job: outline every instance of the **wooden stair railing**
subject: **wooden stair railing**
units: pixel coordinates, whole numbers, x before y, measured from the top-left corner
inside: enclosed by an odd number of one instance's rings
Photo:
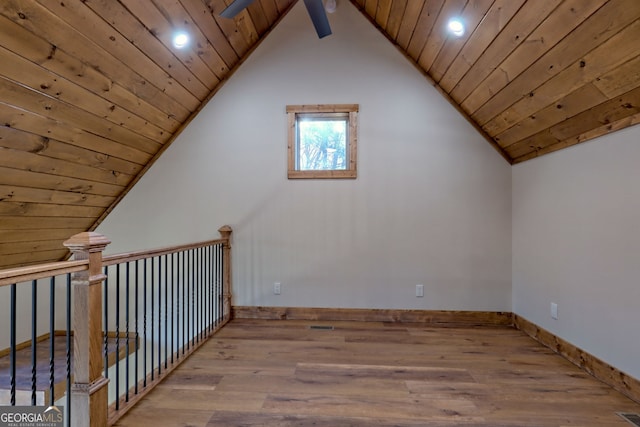
[[[188,356],[231,318],[231,258],[230,245],[231,227],[225,226],[219,229],[221,239],[169,248],[103,257],[103,252],[110,242],[106,237],[94,232],[79,233],[63,243],[71,251],[73,259],[69,261],[0,271],[0,287],[11,286],[11,348],[9,352],[11,360],[11,395],[15,396],[16,326],[16,309],[15,296],[19,286],[30,281],[34,290],[38,280],[50,279],[52,295],[55,278],[65,275],[67,279],[67,343],[73,337],[73,364],[69,363],[69,345],[67,345],[67,391],[70,417],[65,425],[77,427],[105,427],[112,424]],[[144,388],[139,394],[136,382],[135,397],[122,399],[116,386],[116,404],[109,405],[109,379],[105,378],[105,359],[111,364],[110,356],[105,357],[105,347],[108,324],[103,325],[103,302],[106,306],[107,288],[102,284],[110,274],[109,266],[137,264],[139,260],[144,260],[146,277],[146,259],[158,260],[160,267],[164,258],[164,281],[150,282],[152,289],[164,290],[191,286],[193,291],[188,300],[173,302],[164,301],[164,326],[174,321],[166,318],[168,310],[172,316],[175,308],[180,314],[180,303],[188,310],[199,310],[194,300],[207,292],[200,308],[208,313],[192,312],[181,322],[190,322],[191,335],[177,337],[178,351],[173,352],[174,337],[171,337],[171,364],[167,367],[167,353],[168,341],[164,342],[165,360],[162,375],[158,366],[156,379],[153,364],[151,371],[151,381],[147,385],[148,373],[144,372]],[[178,278],[172,283],[167,282],[167,272],[170,267],[172,276],[174,265],[167,260],[180,259],[180,253],[183,259],[189,254],[191,263],[185,267],[193,270],[204,268],[212,276],[206,280],[203,274],[190,272],[191,281]],[[148,343],[139,344],[136,328],[133,348],[137,350]],[[218,298],[220,302],[215,308],[204,305]],[[122,356],[128,365],[131,355],[125,352]],[[121,351],[116,350],[115,363],[119,363]],[[206,257],[216,260],[215,265],[207,264]],[[163,322],[158,308],[158,329]],[[70,303],[73,307],[73,323],[70,317]],[[32,325],[32,337],[38,326]],[[202,261],[202,265],[194,263],[194,259]],[[35,340],[30,348],[35,352]],[[11,405],[17,404],[13,396]],[[123,335],[116,330],[115,336]],[[50,334],[55,332],[52,324]],[[162,345],[158,343],[158,354]],[[129,331],[127,316],[127,336]],[[152,352],[154,344],[151,336]]]

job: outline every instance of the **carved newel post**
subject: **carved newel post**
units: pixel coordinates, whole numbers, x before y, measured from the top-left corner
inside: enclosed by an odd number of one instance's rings
[[[71,425],[75,427],[106,427],[108,412],[108,380],[103,375],[103,357],[101,353],[101,344],[103,339],[102,318],[102,283],[106,277],[103,273],[102,260],[102,253],[111,240],[96,232],[85,232],[73,236],[63,244],[72,252],[74,260],[89,260],[88,270],[75,273],[72,277],[74,292],[73,332],[74,336],[74,364],[73,371],[74,381],[71,392]]]
[[[221,236],[225,241],[223,248],[223,318],[225,322],[231,318],[231,300],[232,296],[231,289],[231,252],[230,237],[232,232],[232,228],[226,224],[218,230]]]

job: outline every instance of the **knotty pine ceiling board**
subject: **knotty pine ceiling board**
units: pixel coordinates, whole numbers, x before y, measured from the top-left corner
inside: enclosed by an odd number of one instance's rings
[[[219,14],[232,0],[3,0],[0,4],[0,268],[61,259],[67,255],[61,243],[75,233],[94,229],[198,112],[286,14],[297,0],[256,0],[234,19],[219,18]],[[510,163],[518,163],[639,123],[640,117],[640,0],[349,0]],[[175,50],[170,40],[175,27],[188,30],[193,41],[189,49]],[[454,14],[464,18],[466,33],[458,39],[446,33],[446,24]],[[337,14],[347,0],[338,0]]]
[[[92,0],[83,1],[5,0],[0,6],[0,268],[57,260],[67,256],[62,242],[75,233],[94,229],[186,125],[293,5],[294,0],[257,0],[234,20],[219,18],[219,14],[229,2],[214,0]],[[191,37],[190,49],[178,50],[173,47],[171,38],[175,27],[187,30]]]

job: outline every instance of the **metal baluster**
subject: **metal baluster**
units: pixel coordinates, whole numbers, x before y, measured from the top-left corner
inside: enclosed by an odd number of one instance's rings
[[[212,262],[213,266],[212,278],[213,284],[213,290],[211,294],[211,304],[213,307],[213,329],[215,330],[218,325],[218,300],[215,295],[218,295],[218,245],[216,245],[212,248],[213,250],[213,258]]]
[[[35,407],[36,403],[37,377],[37,280],[32,280],[32,318],[31,351],[31,405]]]
[[[215,270],[216,268],[215,279],[216,283],[215,284],[215,304],[216,318],[215,322],[216,328],[219,324],[219,299],[218,294],[219,296],[220,268],[220,245],[216,245],[216,265]]]
[[[209,275],[210,275],[209,271],[208,256],[209,256],[208,247],[203,247],[202,252],[203,252],[202,257],[203,271],[202,275],[203,279],[202,288],[202,302],[201,302],[203,309],[203,335],[206,339],[209,334],[209,314],[208,297],[209,293],[208,291]]]
[[[198,256],[196,268],[196,273],[198,276],[198,298],[196,302],[197,306],[198,317],[197,321],[198,325],[198,332],[199,340],[202,341],[204,340],[204,315],[206,314],[204,308],[202,304],[204,296],[204,291],[203,287],[204,283],[204,268],[203,247],[197,249],[198,253]]]
[[[176,345],[175,352],[176,361],[179,361],[180,357],[181,339],[181,326],[180,322],[181,306],[180,308],[181,300],[182,266],[181,259],[181,251],[176,254],[176,278],[175,301],[174,305],[176,326],[175,333],[176,336],[175,341]]]
[[[205,269],[205,265],[204,248],[199,248],[200,256],[199,268],[200,274],[200,296],[199,300],[200,310],[200,327],[199,325],[201,340],[204,340],[206,333],[205,323],[206,319],[206,308],[203,304],[205,301],[205,294],[204,290],[206,273]]]
[[[198,317],[197,321],[198,333],[198,341],[201,341],[203,338],[203,320],[202,297],[203,270],[202,255],[202,248],[197,248],[197,254],[196,273],[198,277],[197,285],[198,289],[198,297],[196,301]]]
[[[143,375],[144,387],[148,386],[147,385],[147,328],[146,324],[147,312],[147,260],[145,257],[144,262],[143,285]]]
[[[216,245],[215,252],[215,282],[214,299],[215,321],[215,327],[219,326],[218,325],[218,320],[219,316],[218,311],[218,303],[219,305],[218,296],[219,277],[220,275],[219,266],[219,262],[220,254],[219,245]]]
[[[50,400],[49,405],[53,406],[55,401],[54,389],[55,379],[55,277],[50,277],[50,320],[49,318],[50,327],[49,333],[50,337],[50,347],[49,376],[49,394]]]
[[[168,341],[168,288],[169,284],[168,277],[169,266],[168,261],[168,254],[165,254],[164,258],[165,260],[165,287],[164,285],[165,296],[164,303],[165,301],[164,324],[164,350],[165,348],[164,355],[165,353],[164,364],[165,370],[167,369],[168,363],[168,354],[167,354],[169,346]]]
[[[120,303],[120,264],[116,264],[116,298],[115,329],[115,359],[114,357],[115,365],[115,407],[116,411],[119,410],[120,384],[120,377],[119,373],[120,359]],[[105,334],[108,335],[108,329],[106,329]]]
[[[105,329],[104,338],[104,352],[103,356],[104,364],[104,374],[105,378],[109,378],[108,369],[108,334],[105,332],[108,331],[108,318],[109,320],[108,311],[108,284],[109,280],[108,273],[108,268],[106,265],[104,268],[104,274],[105,276],[103,288],[104,322],[104,331]]]
[[[217,321],[218,317],[217,310],[217,289],[218,267],[218,245],[215,245],[213,249],[213,259],[212,263],[213,267],[213,291],[212,295],[213,313],[214,318],[213,319],[214,330],[217,326]]]
[[[189,338],[188,334],[189,326],[189,307],[188,300],[189,296],[188,287],[189,275],[188,277],[189,255],[188,249],[184,254],[184,268],[183,273],[184,277],[183,288],[183,355],[186,348],[188,351],[189,343]]]
[[[185,335],[186,341],[186,346],[188,351],[190,348],[190,341],[191,337],[190,330],[191,325],[190,318],[190,307],[189,303],[190,299],[190,270],[186,272],[187,278],[187,282],[185,283],[186,291],[186,296],[185,300],[186,304],[186,316],[187,328],[186,327],[187,334]],[[191,264],[192,266],[191,255],[190,249],[187,253],[187,264],[186,268],[188,269]]]
[[[193,300],[192,298],[193,317],[192,321],[193,327],[193,346],[195,347],[196,343],[199,342],[199,331],[198,324],[199,314],[198,305],[199,283],[199,273],[198,269],[199,263],[199,249],[195,248],[193,251],[192,276],[193,278]]]
[[[183,259],[183,252],[177,254],[178,269],[177,274],[176,287],[177,285],[176,294],[177,299],[176,304],[176,333],[177,337],[176,346],[176,359],[179,360],[180,358],[180,350],[182,346],[182,342],[180,336],[181,329],[180,322],[180,312],[181,314],[180,306],[182,299],[180,298],[182,286],[181,286],[183,275],[183,261],[181,263],[181,257]]]
[[[212,246],[207,246],[207,264],[208,268],[207,283],[208,284],[207,289],[208,289],[207,294],[207,327],[208,335],[210,335],[212,331],[212,318],[213,320],[212,313],[211,297],[212,273],[213,272],[212,265],[212,256],[213,252],[212,250]]]
[[[172,273],[171,288],[171,330],[170,334],[171,338],[171,363],[173,366],[174,360],[174,342],[175,338],[174,333],[174,325],[176,320],[175,311],[174,288],[176,280],[176,266],[175,257],[176,253],[175,252],[171,254],[171,263],[172,267],[171,271]]]
[[[182,340],[180,341],[182,350],[182,354],[184,355],[185,351],[187,337],[186,332],[186,326],[188,315],[188,304],[186,304],[186,294],[187,274],[186,270],[187,258],[187,251],[183,251],[182,255],[182,276],[183,274],[182,291],[183,316],[182,329]]]
[[[202,287],[203,291],[203,297],[202,304],[204,313],[203,322],[203,326],[205,340],[209,335],[209,316],[210,318],[209,309],[209,290],[209,279],[210,275],[209,266],[209,246],[203,248],[203,283]]]
[[[151,325],[151,331],[150,335],[151,339],[151,380],[154,381],[155,361],[154,354],[155,349],[154,348],[155,344],[154,341],[155,331],[155,327],[154,320],[155,322],[154,309],[154,296],[155,274],[155,258],[151,258],[151,287],[150,291],[151,297],[151,317],[150,321]]]
[[[203,247],[203,283],[202,287],[203,291],[203,302],[202,300],[204,314],[203,319],[203,324],[204,336],[206,339],[209,335],[209,319],[210,315],[209,313],[208,294],[209,296],[208,287],[210,274],[209,267],[209,254],[208,247]]]
[[[213,320],[213,313],[211,301],[212,286],[213,268],[212,262],[213,250],[213,246],[208,246],[206,253],[207,272],[206,285],[206,297],[207,313],[208,336],[211,336],[213,332],[212,322]]]
[[[134,262],[136,267],[135,272],[135,296],[134,301],[135,309],[134,307],[135,313],[135,363],[134,372],[135,382],[134,386],[136,396],[138,393],[138,387],[139,351],[139,259]]]
[[[216,245],[212,247],[212,296],[211,294],[212,302],[213,320],[212,320],[214,331],[217,326],[217,301],[216,297],[217,293],[217,280],[218,272],[217,268],[218,260],[218,246]]]
[[[218,245],[211,246],[211,296],[212,324],[213,329],[215,332],[218,318],[218,314],[216,308],[216,298],[218,282]]]
[[[219,283],[220,271],[219,267],[220,261],[220,245],[216,245],[215,266],[215,293],[214,297],[215,309],[215,326],[217,327],[219,323],[219,300],[218,296],[219,292]]]
[[[162,370],[162,312],[162,258],[158,256],[158,305],[157,303],[158,311],[158,336],[157,334],[158,342],[158,377],[160,377]]]
[[[72,302],[71,291],[71,273],[68,273],[66,283],[66,362],[66,400],[67,422],[67,426],[70,426],[71,422],[71,344],[71,331],[72,325],[71,306]]]
[[[218,268],[218,245],[215,245],[213,249],[213,259],[212,263],[213,267],[213,292],[212,296],[213,312],[213,322],[214,330],[217,326],[217,321],[218,317],[217,308],[217,296]]]
[[[199,301],[200,309],[200,321],[201,341],[205,339],[207,330],[206,329],[206,291],[206,248],[200,248],[200,264],[199,268],[200,272],[200,297]]]
[[[126,308],[125,317],[125,326],[126,330],[125,335],[125,348],[126,352],[125,361],[125,401],[129,403],[129,384],[130,368],[129,364],[130,346],[130,338],[129,334],[130,322],[130,262],[126,262],[126,281],[125,286],[126,290],[125,303]]]
[[[15,406],[16,402],[16,329],[16,318],[17,310],[16,303],[17,299],[16,292],[16,284],[11,284],[10,307],[10,385],[11,389],[10,394],[11,406]]]
[[[189,338],[191,338],[191,345],[195,347],[196,343],[196,254],[195,249],[191,249],[190,267],[189,267],[191,275],[191,281],[189,282],[191,295],[191,321],[189,327],[191,328],[191,332],[189,334]]]
[[[215,258],[214,262],[215,266],[214,267],[215,271],[214,276],[215,274],[214,282],[215,280],[214,287],[214,309],[215,313],[214,327],[218,327],[218,320],[219,316],[218,311],[218,291],[220,271],[219,269],[220,259],[220,254],[219,245],[216,245],[215,250]]]
[[[220,245],[216,245],[216,258],[215,262],[216,266],[215,281],[215,326],[217,327],[219,323],[219,297],[218,299],[219,292],[220,262]]]
[[[196,315],[195,323],[196,325],[196,341],[200,343],[202,328],[201,320],[202,318],[202,311],[200,306],[201,298],[201,287],[202,277],[201,248],[197,248],[195,251],[196,255],[195,268],[194,272],[197,278],[196,282],[196,286],[195,305],[198,309],[193,311]]]
[[[212,267],[212,282],[211,301],[211,305],[213,312],[213,329],[215,330],[218,323],[218,318],[217,301],[216,296],[218,292],[218,245],[215,245],[212,249],[213,254]]]
[[[196,329],[196,308],[195,303],[196,283],[196,279],[195,262],[196,254],[193,248],[191,251],[191,327],[190,338],[191,336],[193,346],[195,347],[196,337],[197,334]]]
[[[219,263],[219,281],[218,304],[219,304],[218,311],[218,317],[221,324],[224,317],[224,285],[223,281],[225,272],[224,271],[224,249],[222,243],[219,247],[220,260]]]

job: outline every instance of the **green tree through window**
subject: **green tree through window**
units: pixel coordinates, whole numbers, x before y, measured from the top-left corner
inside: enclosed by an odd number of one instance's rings
[[[298,147],[299,153],[298,157],[300,170],[345,170],[347,167],[347,134],[347,123],[345,119],[328,119],[322,118],[318,119],[308,118],[304,118],[298,122],[299,126],[298,130],[299,134],[298,139],[299,143]]]
[[[359,108],[358,104],[327,104],[323,105],[288,105],[286,109],[288,120],[288,179],[355,179],[357,175],[356,163],[357,151],[357,120]]]

